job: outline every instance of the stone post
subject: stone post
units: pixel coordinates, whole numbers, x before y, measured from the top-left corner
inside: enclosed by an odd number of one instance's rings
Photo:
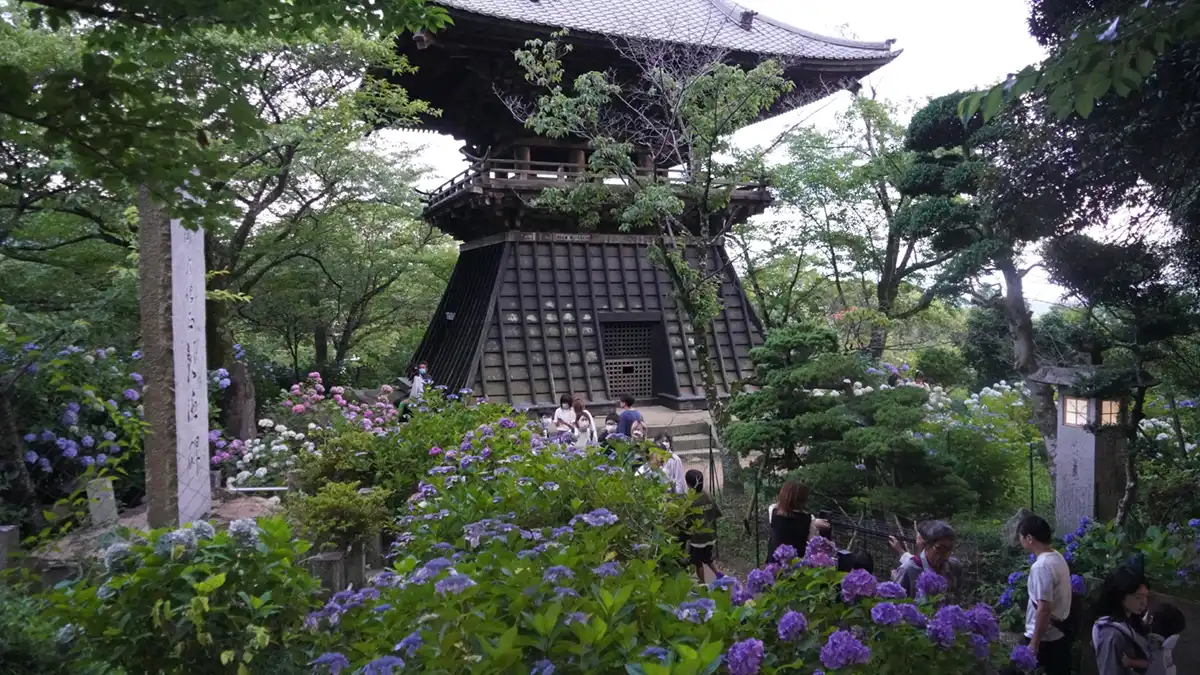
[[[355,589],[364,587],[367,581],[366,572],[366,548],[363,541],[356,541],[345,554],[345,580],[348,585],[352,585]]]
[[[311,574],[318,579],[323,590],[331,592],[338,592],[346,588],[345,555],[343,551],[330,551],[315,555],[307,560],[306,564]]]
[[[118,521],[118,507],[113,489],[113,483],[111,478],[98,478],[88,482],[86,488],[91,519],[93,526],[106,526],[115,525]]]
[[[205,341],[205,272],[203,232],[184,228],[179,220],[170,220],[163,205],[157,202],[145,186],[139,194],[139,261],[141,332],[143,341],[145,388],[145,418],[150,427],[144,442],[149,523],[151,527],[170,527],[207,517],[212,497],[208,465],[207,427],[208,423],[207,376]]]

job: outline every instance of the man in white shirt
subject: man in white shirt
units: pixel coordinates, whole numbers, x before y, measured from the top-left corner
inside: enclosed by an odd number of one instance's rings
[[[1031,650],[1036,654],[1039,665],[1046,675],[1068,675],[1071,671],[1071,641],[1054,623],[1066,621],[1071,612],[1072,594],[1070,569],[1064,557],[1051,547],[1052,529],[1047,520],[1035,515],[1030,515],[1021,520],[1017,530],[1022,547],[1036,557],[1029,571],[1028,586],[1029,598],[1027,608],[1024,636]]]

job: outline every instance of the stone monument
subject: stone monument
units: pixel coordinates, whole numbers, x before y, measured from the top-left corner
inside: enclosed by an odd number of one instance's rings
[[[147,188],[142,189],[139,200],[140,234],[140,301],[145,377],[145,418],[150,427],[145,443],[148,520],[151,527],[170,527],[206,517],[213,503],[208,466],[208,406],[205,325],[206,281],[203,231],[186,229],[180,220],[169,218],[163,205],[154,199]],[[184,199],[196,199],[181,190]]]

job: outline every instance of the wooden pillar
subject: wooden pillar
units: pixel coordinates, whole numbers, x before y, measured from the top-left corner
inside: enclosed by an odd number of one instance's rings
[[[530,146],[515,146],[515,156],[517,161],[516,166],[518,171],[516,177],[519,180],[524,180],[531,177],[527,173],[530,168],[530,157],[531,155]]]

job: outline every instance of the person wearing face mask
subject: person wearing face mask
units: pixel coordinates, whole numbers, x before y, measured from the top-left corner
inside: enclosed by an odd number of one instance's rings
[[[413,377],[412,384],[409,394],[409,398],[413,400],[421,399],[425,385],[430,381],[428,378],[428,367],[425,362],[421,362],[418,366],[416,375]]]
[[[603,427],[599,429],[598,440],[600,444],[610,451],[613,450],[607,441],[609,436],[617,432],[619,421],[619,417],[617,413],[613,412],[606,415]]]
[[[673,438],[668,432],[662,432],[654,440],[655,445],[665,451],[668,455],[661,468],[662,471],[666,476],[676,494],[687,494],[686,473],[681,460],[673,450]]]
[[[596,444],[598,439],[593,416],[585,407],[583,399],[577,396],[572,402],[572,407],[575,417],[575,441],[578,446],[583,447]]]
[[[572,407],[572,397],[568,394],[563,394],[560,398],[560,407],[556,409],[552,419],[552,426],[555,432],[559,433],[568,432],[574,433],[576,421],[576,414]]]

